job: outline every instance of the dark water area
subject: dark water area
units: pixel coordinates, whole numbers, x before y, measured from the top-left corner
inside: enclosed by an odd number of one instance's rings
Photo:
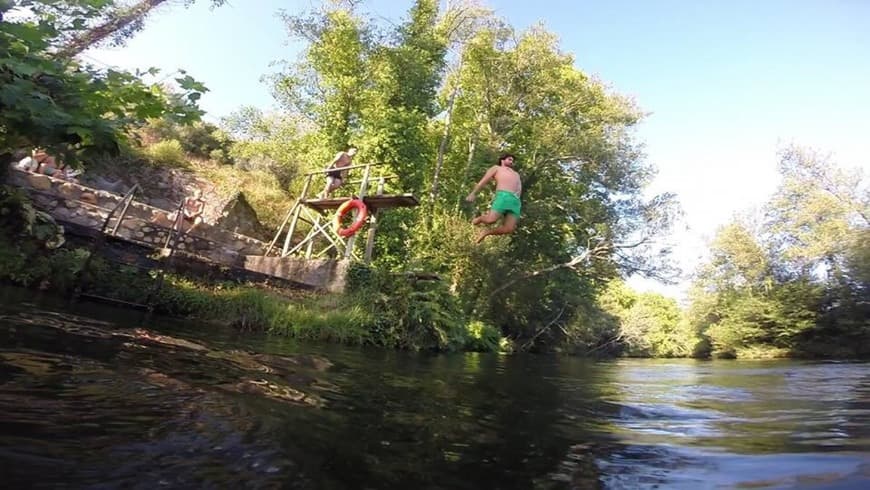
[[[870,488],[870,364],[842,362],[641,360],[594,361],[567,357],[481,354],[432,355],[328,345],[301,344],[285,338],[248,334],[90,304],[73,305],[29,291],[0,288],[0,480],[4,488],[287,488],[316,489],[819,488]]]

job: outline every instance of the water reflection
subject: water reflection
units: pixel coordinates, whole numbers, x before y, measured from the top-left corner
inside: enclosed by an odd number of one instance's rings
[[[870,476],[867,453],[870,448],[870,378],[866,364],[771,362],[618,361],[604,362],[539,356],[429,355],[327,345],[301,345],[285,338],[239,336],[236,332],[115,312],[28,300],[6,301],[0,309],[0,469],[7,487],[170,488],[505,488],[819,488],[861,488]]]

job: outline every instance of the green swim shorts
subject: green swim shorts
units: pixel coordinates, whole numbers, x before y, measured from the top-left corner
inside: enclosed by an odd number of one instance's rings
[[[502,190],[497,190],[491,208],[494,211],[503,215],[507,213],[511,213],[515,215],[515,217],[519,218],[521,213],[521,201],[514,193]]]

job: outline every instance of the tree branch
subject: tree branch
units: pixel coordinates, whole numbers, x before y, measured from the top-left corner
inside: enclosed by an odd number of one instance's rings
[[[136,22],[140,22],[155,8],[167,0],[143,0],[127,9],[119,11],[113,15],[106,21],[74,38],[56,53],[57,58],[71,58]]]
[[[576,271],[576,265],[586,260],[591,257],[599,257],[613,248],[610,244],[600,243],[594,247],[585,249],[581,254],[574,257],[569,261],[534,271],[522,274],[515,277],[490,293],[490,298],[511,286],[520,281],[552,272],[561,269],[568,268]]]
[[[534,342],[541,334],[549,329],[555,322],[559,320],[564,312],[568,304],[563,305],[561,309],[555,318],[546,325],[537,331],[520,349],[524,351],[530,347]]]

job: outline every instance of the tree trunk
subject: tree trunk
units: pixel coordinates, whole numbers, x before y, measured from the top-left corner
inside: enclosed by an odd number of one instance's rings
[[[134,23],[142,20],[155,8],[167,1],[165,0],[143,0],[126,9],[116,11],[104,22],[75,37],[57,52],[56,56],[60,58],[72,58],[84,51]]]
[[[438,195],[439,179],[440,174],[443,164],[444,156],[450,136],[452,114],[456,97],[459,91],[458,85],[452,92],[449,99],[443,135],[439,146],[430,194],[430,206],[433,206]]]
[[[469,148],[467,161],[463,177],[462,182],[465,182],[469,179],[474,156],[475,154],[478,137],[478,131],[476,131],[472,137],[469,142]],[[460,196],[459,204],[457,210],[461,209],[461,207],[465,201],[465,196],[461,191]]]

